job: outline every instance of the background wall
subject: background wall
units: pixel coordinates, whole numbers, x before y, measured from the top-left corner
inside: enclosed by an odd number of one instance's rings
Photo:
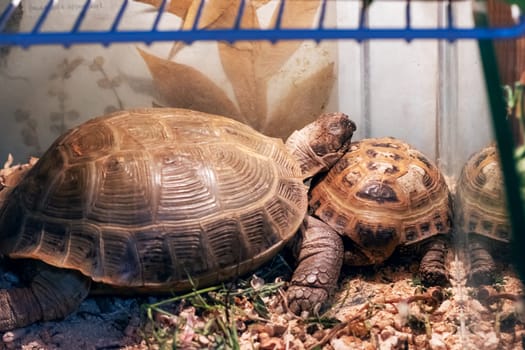
[[[326,109],[345,111],[359,124],[356,139],[371,136],[392,136],[405,139],[439,162],[452,175],[470,154],[491,140],[490,127],[477,47],[474,41],[440,42],[431,40],[407,42],[401,40],[358,42],[348,40],[337,42],[336,82]],[[108,48],[98,45],[74,46],[68,49],[57,46],[36,46],[29,49],[12,48],[0,67],[2,126],[0,133],[0,159],[5,159],[8,153],[13,153],[17,161],[23,161],[30,155],[39,154],[63,131],[92,117],[117,109],[152,105],[157,97],[148,68],[138,52],[137,46],[159,55],[167,55],[172,46],[167,42],[146,47],[142,45],[113,45]],[[370,7],[368,22],[371,27],[404,27],[404,1],[376,1]],[[93,3],[83,27],[95,29],[109,28],[120,6],[120,0],[100,0]],[[57,30],[70,28],[84,0],[74,0],[58,4],[42,30]],[[442,22],[443,5],[436,2],[413,2],[412,25],[434,27]],[[340,26],[357,26],[358,12],[358,1],[330,2],[330,20]],[[155,14],[151,7],[131,1],[121,28],[148,28]],[[31,28],[47,1],[35,0],[25,6],[21,29]],[[454,4],[456,25],[472,26],[470,1]],[[176,28],[181,24],[175,16],[165,16],[160,28]],[[218,61],[210,56],[207,67],[213,67]]]
[[[450,175],[454,175],[470,154],[482,147],[492,139],[487,102],[477,45],[476,41],[458,41],[453,43],[431,40],[417,40],[410,42],[400,40],[359,42],[350,41],[340,42],[339,59],[340,66],[339,85],[339,97],[340,109],[347,111],[356,118],[359,126],[357,137],[382,136],[393,136],[405,139],[439,162]],[[405,27],[405,1],[378,1],[371,5],[368,20],[369,26],[380,28],[401,28]],[[436,27],[444,24],[444,5],[437,2],[412,2],[412,27]],[[338,2],[338,22],[353,26],[357,24],[358,3],[350,2]],[[471,3],[466,1],[454,3],[455,26],[472,27]]]

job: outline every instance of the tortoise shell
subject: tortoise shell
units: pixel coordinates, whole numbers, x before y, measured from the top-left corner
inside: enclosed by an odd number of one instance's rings
[[[387,259],[398,246],[414,244],[438,234],[444,234],[450,232],[452,214],[449,190],[443,176],[436,166],[420,152],[402,141],[392,138],[363,139],[352,143],[349,150],[314,187],[311,192],[310,204],[314,214],[342,235],[350,238],[368,258],[371,263],[380,263]]]
[[[510,225],[508,221],[504,191],[502,174],[499,159],[495,145],[490,145],[471,156],[463,168],[458,181],[456,193],[457,219],[458,229],[466,234],[474,233],[503,242],[508,242],[510,238]]]
[[[11,193],[0,215],[0,251],[12,257],[37,259],[54,266],[77,270],[97,281],[117,286],[153,288],[176,290],[188,288],[190,283],[209,284],[252,270],[271,258],[294,234],[303,220],[307,209],[307,191],[299,164],[290,156],[281,140],[264,136],[247,126],[228,118],[180,109],[134,109],[96,118],[69,131],[57,139]]]

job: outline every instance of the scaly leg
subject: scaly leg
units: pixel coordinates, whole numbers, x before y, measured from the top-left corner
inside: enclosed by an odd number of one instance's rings
[[[33,278],[29,287],[23,288],[17,288],[6,290],[0,290],[0,331],[4,331],[16,328],[24,327],[38,321],[44,321],[63,318],[75,310],[88,294],[90,285],[90,279],[75,271],[58,269],[47,266],[42,266],[42,270]]]
[[[424,247],[424,254],[420,262],[419,273],[423,284],[429,286],[444,285],[448,283],[448,275],[445,263],[447,249],[447,245],[444,239],[436,237],[430,240]]]
[[[287,292],[287,297],[290,310],[297,314],[303,311],[309,311],[318,312],[323,304],[335,289],[342,265],[344,249],[342,239],[336,232],[327,225],[321,221],[312,217],[308,217],[306,221],[306,227],[303,231],[303,239],[298,260],[298,265],[292,277],[291,285]]]
[[[496,267],[495,263],[491,255],[483,243],[475,239],[473,239],[469,242],[468,246],[470,262],[470,266],[469,281],[474,284],[489,284],[493,282],[495,277]]]

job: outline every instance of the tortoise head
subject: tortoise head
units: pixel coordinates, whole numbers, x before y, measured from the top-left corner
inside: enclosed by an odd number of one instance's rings
[[[320,172],[329,170],[346,152],[350,144],[352,136],[356,128],[355,123],[346,115],[342,113],[324,113],[316,120],[303,128],[292,133],[285,143],[291,154],[296,158],[300,165],[305,178],[309,178]]]

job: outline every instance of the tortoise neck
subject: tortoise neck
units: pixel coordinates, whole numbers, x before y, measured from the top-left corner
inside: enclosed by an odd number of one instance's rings
[[[323,157],[318,156],[312,148],[308,141],[300,131],[296,131],[287,139],[286,145],[290,153],[299,163],[305,180],[311,178],[317,174],[328,170],[335,161],[341,157],[338,154],[336,160],[331,159],[326,159]]]
[[[292,133],[286,142],[286,145],[290,153],[294,156],[301,166],[305,179],[327,170],[331,168],[346,152],[349,147],[353,133],[356,129],[355,124],[350,120],[348,116],[342,113],[325,113],[317,119],[303,128]]]

